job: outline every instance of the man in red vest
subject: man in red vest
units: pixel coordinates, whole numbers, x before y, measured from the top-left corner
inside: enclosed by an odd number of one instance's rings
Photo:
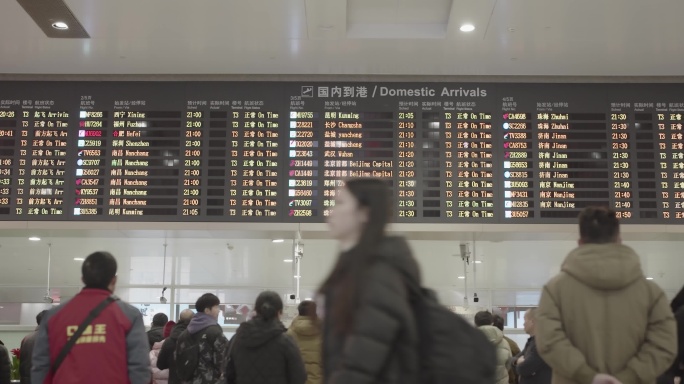
[[[151,379],[149,355],[149,347],[141,314],[137,309],[113,296],[117,280],[116,274],[117,266],[115,258],[108,252],[95,252],[86,258],[82,266],[82,278],[85,288],[71,300],[49,311],[41,323],[34,349],[31,382],[35,384],[88,384],[92,383],[109,384],[148,384]],[[77,332],[98,306],[102,310],[85,326],[68,353],[64,355],[63,350],[69,341]],[[65,357],[57,367],[57,363],[61,353]]]

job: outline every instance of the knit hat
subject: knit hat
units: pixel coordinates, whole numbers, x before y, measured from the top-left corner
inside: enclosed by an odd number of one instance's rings
[[[165,339],[169,337],[171,333],[172,330],[176,324],[174,321],[170,321],[164,326],[163,333],[163,338]]]

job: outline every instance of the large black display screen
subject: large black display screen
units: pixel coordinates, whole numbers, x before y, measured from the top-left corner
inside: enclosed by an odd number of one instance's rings
[[[395,222],[414,223],[572,223],[581,209],[590,205],[606,205],[615,209],[626,223],[672,223],[684,218],[684,96],[681,85],[653,84],[333,83],[245,82],[0,82],[0,220],[307,222],[322,222],[333,207],[336,190],[346,177],[375,176],[387,179],[393,188]]]

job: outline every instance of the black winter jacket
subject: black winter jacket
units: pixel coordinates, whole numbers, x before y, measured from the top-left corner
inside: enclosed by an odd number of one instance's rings
[[[284,326],[279,320],[265,321],[258,317],[242,324],[241,324],[231,342],[233,344],[226,373],[228,384],[305,384],[307,377],[304,364],[297,346],[290,336],[286,335],[286,330]]]
[[[176,367],[174,354],[178,338],[182,332],[186,330],[189,322],[180,322],[175,326],[174,326],[169,337],[163,342],[157,361],[157,368],[161,370],[169,369],[169,377],[168,384],[181,384],[182,382],[176,372]]]
[[[522,384],[551,384],[552,380],[552,371],[550,367],[539,355],[534,337],[530,337],[521,353],[513,357],[513,361],[516,370],[520,378],[519,383]],[[516,363],[519,357],[524,356],[524,361],[520,364]]]
[[[147,332],[148,339],[150,346],[150,351],[153,347],[153,346],[156,342],[160,342],[163,341],[163,331],[164,327],[162,326],[152,326],[150,330],[148,331]]]
[[[0,345],[0,384],[10,384],[11,380],[10,381],[11,375],[11,365],[9,351],[4,345]]]
[[[680,377],[684,376],[684,304],[674,312],[677,324],[678,336],[678,355],[672,365],[658,380],[658,384],[671,384],[676,376]]]
[[[414,315],[408,297],[407,278],[417,285],[421,284],[418,264],[413,257],[406,241],[399,237],[387,237],[381,243],[378,249],[378,260],[369,267],[359,297],[352,329],[345,335],[335,332],[336,320],[329,315],[335,302],[335,292],[347,287],[338,287],[329,292],[323,292],[325,301],[325,311],[323,337],[323,351],[324,383],[329,384],[413,384],[419,381],[418,335]]]

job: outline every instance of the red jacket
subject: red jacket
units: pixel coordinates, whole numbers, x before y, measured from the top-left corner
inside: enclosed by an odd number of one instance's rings
[[[150,383],[149,356],[149,347],[141,314],[137,309],[121,301],[117,301],[111,304],[91,323],[63,361],[60,368],[54,375],[50,372],[51,366],[68,340],[68,336],[72,335],[87,316],[97,305],[110,295],[109,291],[97,289],[84,289],[71,300],[48,312],[42,321],[34,349],[32,375],[32,384],[84,384],[88,383],[113,384],[146,384]]]

